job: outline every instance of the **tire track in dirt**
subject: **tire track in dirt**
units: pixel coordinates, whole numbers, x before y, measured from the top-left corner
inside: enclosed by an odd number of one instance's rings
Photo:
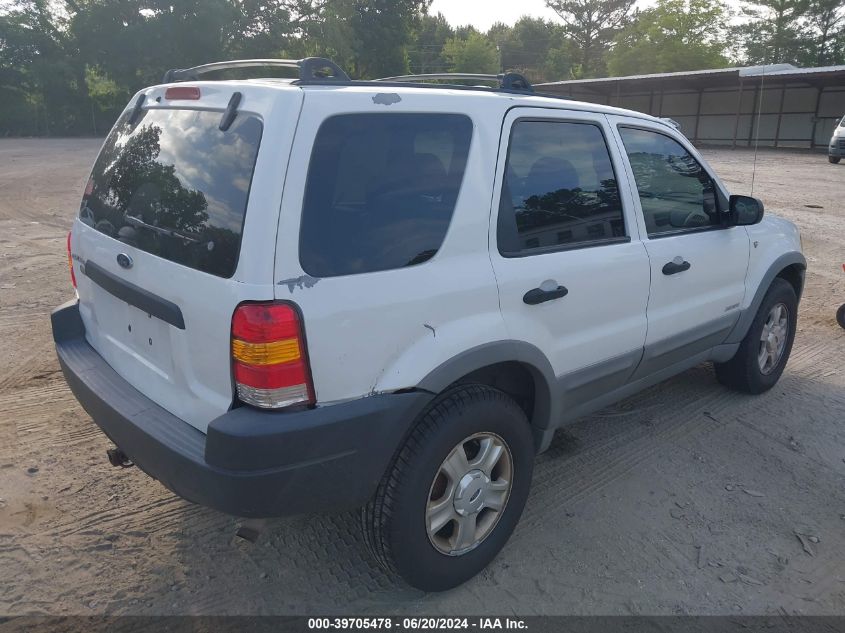
[[[93,511],[75,515],[51,527],[47,534],[54,538],[62,538],[88,532],[107,533],[118,528],[122,531],[142,531],[149,534],[162,531],[172,517],[177,516],[181,519],[188,519],[193,515],[209,511],[191,504],[163,489],[158,490],[162,494],[151,494],[158,483],[146,477],[145,483],[152,484],[138,488],[138,492],[154,499],[136,498],[133,504],[123,507],[99,507]]]
[[[550,489],[557,499],[542,505],[545,509],[579,501],[621,477],[641,462],[650,458],[654,452],[662,450],[668,442],[697,430],[708,428],[714,424],[713,420],[704,416],[703,411],[720,412],[740,396],[725,391],[716,384],[708,394],[706,390],[691,402],[679,408],[662,411],[655,421],[646,426],[635,420],[623,420],[617,428],[610,431],[613,435],[600,440],[596,445],[578,453],[574,458],[562,459],[554,455],[538,464],[542,469],[535,488],[538,494]],[[671,401],[672,396],[688,390],[688,377],[683,377],[681,381],[661,390],[662,397]],[[589,419],[578,423],[577,428],[587,435],[597,430],[594,420]],[[699,375],[708,373],[696,371]]]
[[[649,461],[685,436],[709,433],[727,423],[718,419],[729,408],[735,418],[745,407],[759,406],[755,398],[727,390],[712,379],[712,371],[699,367],[633,398],[638,401],[659,397],[664,403],[687,402],[676,408],[667,403],[650,426],[643,426],[636,418],[619,423],[632,427],[611,429],[611,434],[570,459],[559,454],[567,450],[561,443],[567,441],[559,436],[545,457],[541,456],[536,465],[532,492],[522,520],[529,526],[548,520],[549,516],[559,516],[564,508],[580,503],[624,476],[639,465]],[[802,348],[790,359],[784,380],[788,380],[791,373],[811,377],[818,366],[825,367],[838,354],[821,338]],[[568,430],[590,435],[601,421],[593,417],[580,422]],[[636,408],[629,413],[636,415]]]

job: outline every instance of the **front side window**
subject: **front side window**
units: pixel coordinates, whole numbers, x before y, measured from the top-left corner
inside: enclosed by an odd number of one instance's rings
[[[620,132],[634,175],[648,235],[654,236],[666,233],[720,226],[716,188],[712,179],[693,156],[678,142],[663,134],[642,129],[621,127]]]
[[[517,256],[535,251],[540,252],[623,238],[626,234],[622,208],[616,179],[605,140],[600,127],[590,123],[524,120],[516,122],[512,128],[499,211],[497,238],[500,253],[506,256]]]
[[[457,200],[466,165],[472,133],[472,121],[464,114],[351,114],[334,116],[324,122],[317,133],[310,162],[303,206],[300,236],[300,262],[305,272],[316,277],[328,277],[394,269],[423,263],[435,255],[444,240]]]
[[[255,116],[240,113],[227,131],[219,130],[220,112],[166,109],[145,109],[136,123],[130,124],[126,113],[118,122],[106,140],[96,162],[81,205],[80,220],[104,234],[162,258],[217,276],[231,277],[236,268],[248,198],[262,131],[262,122]]]

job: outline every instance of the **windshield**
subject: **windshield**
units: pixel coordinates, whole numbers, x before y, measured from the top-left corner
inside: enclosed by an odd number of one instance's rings
[[[235,271],[251,181],[263,126],[257,117],[240,114],[226,132],[218,130],[221,113],[189,110],[151,109],[143,112],[134,125],[129,124],[129,114],[124,115],[109,135],[96,162],[83,199],[80,214],[81,221],[109,236],[155,255],[198,270],[223,277],[230,277]]]

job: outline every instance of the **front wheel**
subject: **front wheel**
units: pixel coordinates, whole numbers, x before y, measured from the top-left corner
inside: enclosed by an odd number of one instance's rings
[[[829,154],[828,158],[830,163],[834,164],[838,164],[840,161],[840,157],[836,156],[830,156]]]
[[[370,548],[385,569],[397,574],[414,587],[427,591],[440,591],[452,588],[472,578],[492,561],[507,541],[522,513],[529,491],[535,454],[532,434],[524,412],[510,397],[500,391],[484,385],[463,385],[448,391],[437,398],[419,420],[382,481],[375,497],[363,511],[363,526]]]
[[[845,329],[845,303],[838,308],[836,315],[837,322],[841,327]]]
[[[789,282],[781,278],[775,278],[769,288],[747,333],[734,357],[728,362],[715,364],[717,379],[730,388],[754,394],[762,393],[775,385],[782,374],[790,354],[796,330],[798,301],[795,291]]]

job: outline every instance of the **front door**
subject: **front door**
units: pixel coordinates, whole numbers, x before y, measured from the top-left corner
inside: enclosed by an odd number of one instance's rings
[[[649,288],[649,260],[639,236],[631,190],[617,183],[624,168],[609,132],[606,117],[600,114],[553,109],[515,108],[507,115],[500,149],[490,246],[505,324],[510,338],[533,344],[547,356],[558,378],[565,412],[625,383],[641,358],[646,332],[646,310]]]
[[[724,341],[738,318],[745,291],[745,280],[749,257],[749,239],[745,227],[726,227],[724,221],[727,209],[727,196],[714,176],[709,173],[702,160],[687,141],[664,126],[644,124],[642,120],[611,117],[619,143],[627,157],[627,168],[636,188],[642,230],[651,268],[651,288],[647,314],[648,324],[645,353],[636,377],[647,375],[704,353]]]

